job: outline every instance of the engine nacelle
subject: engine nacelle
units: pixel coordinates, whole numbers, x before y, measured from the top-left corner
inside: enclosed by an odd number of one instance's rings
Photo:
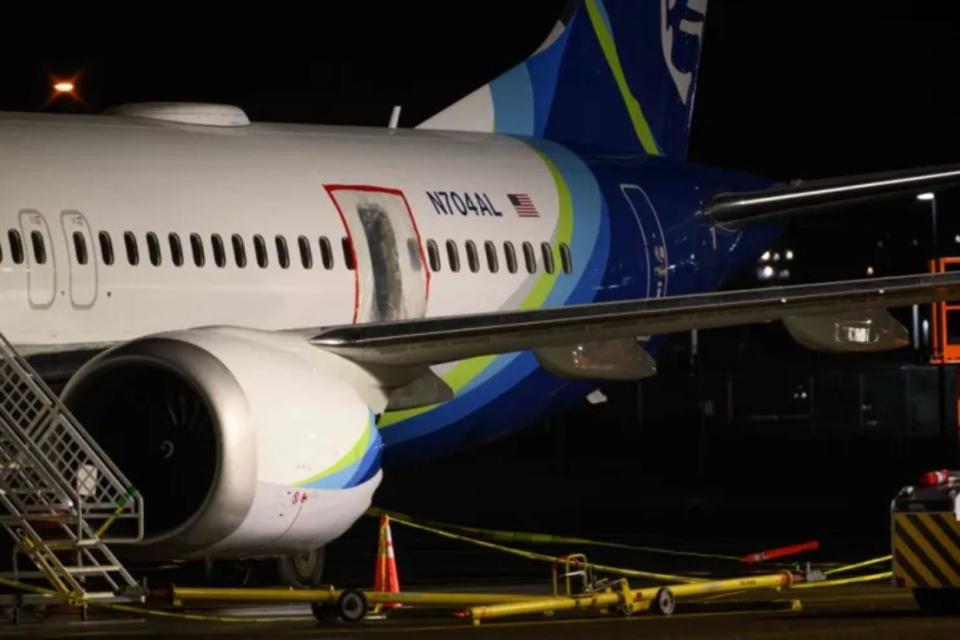
[[[114,348],[89,361],[72,379],[64,392],[64,401],[144,497],[146,539],[133,550],[138,556],[168,559],[282,554],[318,548],[342,534],[368,507],[381,478],[380,464],[381,444],[370,405],[350,381],[350,363],[310,345],[298,336],[230,328],[211,328],[150,336]]]

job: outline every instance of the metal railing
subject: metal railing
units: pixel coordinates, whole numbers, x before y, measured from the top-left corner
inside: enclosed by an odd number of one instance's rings
[[[112,592],[137,584],[104,543],[142,540],[144,531],[143,501],[132,485],[13,346],[0,334],[0,509],[0,523],[15,540],[14,573],[20,575],[16,560],[18,553],[28,554],[41,573],[57,591],[81,599],[87,595],[91,577],[101,579]]]

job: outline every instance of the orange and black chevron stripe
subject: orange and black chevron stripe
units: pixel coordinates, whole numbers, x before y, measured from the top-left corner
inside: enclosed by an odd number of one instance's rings
[[[898,583],[910,588],[923,587],[960,587],[960,526],[953,512],[928,512],[924,513],[895,513],[893,517],[893,573]]]

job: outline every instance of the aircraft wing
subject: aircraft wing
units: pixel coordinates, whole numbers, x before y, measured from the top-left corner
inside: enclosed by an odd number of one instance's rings
[[[723,227],[734,229],[760,221],[833,211],[857,203],[864,203],[921,192],[936,188],[960,186],[960,164],[809,181],[797,181],[787,185],[778,185],[766,190],[718,194],[705,204],[701,213]]]
[[[636,346],[636,337],[701,328],[721,327],[782,319],[822,319],[826,317],[848,317],[853,312],[960,298],[960,272],[948,272],[723,292],[582,305],[525,311],[514,311],[329,327],[307,334],[312,344],[363,365],[423,366],[476,356],[535,349],[543,363],[554,347],[569,351],[578,345],[613,345],[613,349],[601,349],[593,360],[609,359],[614,351],[626,345]],[[843,338],[854,342],[871,339],[869,333],[837,324],[836,329],[853,330]]]

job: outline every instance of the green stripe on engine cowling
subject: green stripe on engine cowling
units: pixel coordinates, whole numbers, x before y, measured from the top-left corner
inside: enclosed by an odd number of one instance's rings
[[[370,445],[371,439],[374,433],[373,417],[371,413],[370,419],[359,440],[337,461],[330,467],[296,483],[296,486],[306,486],[317,482],[341,471],[357,463],[362,459]]]
[[[573,221],[572,200],[568,185],[554,163],[545,154],[538,150],[534,150],[544,163],[554,180],[558,197],[558,222],[553,235],[553,242],[571,244],[573,232]],[[441,376],[456,394],[465,387],[493,362],[496,356],[483,356],[464,360]],[[542,272],[530,291],[518,307],[519,310],[528,310],[541,308],[546,301],[560,273],[561,269],[555,269],[553,273]],[[434,404],[407,410],[385,413],[378,426],[382,429],[424,413],[438,406]]]

